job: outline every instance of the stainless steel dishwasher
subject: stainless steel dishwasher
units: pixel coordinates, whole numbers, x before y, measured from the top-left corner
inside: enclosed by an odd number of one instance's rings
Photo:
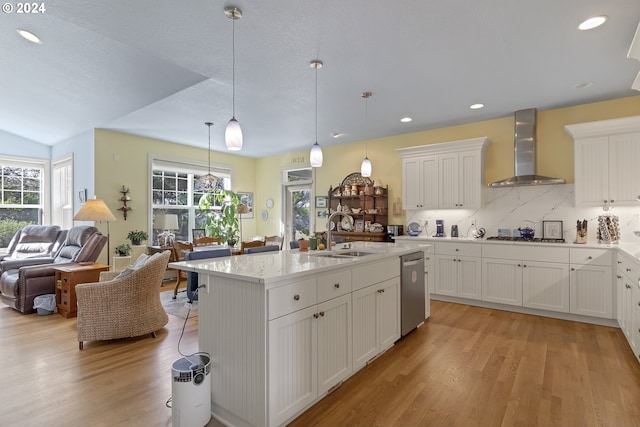
[[[401,256],[401,335],[405,336],[419,325],[425,321],[425,297],[424,264],[424,253],[421,251]]]

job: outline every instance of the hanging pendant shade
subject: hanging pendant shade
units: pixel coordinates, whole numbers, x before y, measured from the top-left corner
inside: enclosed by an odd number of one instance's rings
[[[310,63],[311,68],[315,69],[315,138],[316,142],[312,147],[310,153],[310,163],[311,167],[322,167],[323,163],[323,155],[322,150],[318,142],[318,94],[317,73],[318,69],[322,68],[323,62],[319,60],[315,60]]]
[[[323,163],[323,153],[321,148],[317,141],[312,147],[310,153],[310,161],[311,167],[321,167]]]
[[[370,177],[372,172],[372,165],[368,157],[365,157],[362,162],[361,165],[361,173],[362,177]]]
[[[211,150],[210,146],[211,140],[211,135],[210,130],[213,123],[211,122],[205,122],[205,125],[208,126],[208,132],[209,136],[208,141],[208,173],[205,175],[199,177],[196,181],[194,185],[196,191],[203,192],[212,192],[223,189],[223,181],[219,178],[211,174],[211,161],[210,163]]]
[[[242,149],[243,143],[243,137],[241,128],[238,122],[234,116],[228,123],[225,132],[225,141],[227,149],[231,151],[238,151]]]
[[[235,21],[240,19],[242,16],[242,10],[234,6],[231,6],[224,9],[225,16],[232,20],[233,24],[232,37],[232,70],[233,82],[232,86],[233,98],[232,105],[233,109],[232,118],[228,123],[225,132],[225,141],[227,149],[231,151],[238,151],[242,149],[243,145],[243,137],[241,128],[239,123],[235,117]]]

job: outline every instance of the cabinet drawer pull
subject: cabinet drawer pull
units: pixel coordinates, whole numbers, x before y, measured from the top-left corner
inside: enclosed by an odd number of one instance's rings
[[[322,317],[324,317],[325,313],[325,312],[322,311],[318,314]]]
[[[527,266],[528,265],[524,264],[523,267],[526,268]]]
[[[293,299],[296,301],[300,300],[300,295],[297,294],[293,296]]]
[[[314,313],[313,316],[313,317],[317,319],[319,316],[319,314],[318,313]]]
[[[571,271],[575,271],[575,267],[574,269],[572,266]]]
[[[340,283],[335,283],[334,286],[334,288],[339,289],[340,287]]]
[[[517,267],[521,267],[522,265],[521,264],[517,264]]]
[[[620,279],[623,277],[619,275],[618,276],[617,274],[617,278]]]
[[[629,268],[626,268],[627,273],[628,272],[631,272],[633,270]]]

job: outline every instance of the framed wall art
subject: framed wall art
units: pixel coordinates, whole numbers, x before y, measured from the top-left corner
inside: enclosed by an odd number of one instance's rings
[[[563,221],[543,221],[543,239],[563,239]]]
[[[239,214],[239,218],[254,218],[254,196],[252,192],[237,192],[240,202],[247,206],[249,212],[245,213]]]
[[[315,207],[323,209],[327,207],[327,197],[321,196],[316,196],[315,201]]]

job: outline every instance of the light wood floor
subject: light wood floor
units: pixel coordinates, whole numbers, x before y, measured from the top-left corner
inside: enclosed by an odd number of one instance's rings
[[[434,301],[430,320],[293,422],[292,426],[525,426],[640,426],[640,369],[620,330]],[[171,393],[171,364],[181,357],[176,348],[184,320],[173,316],[156,338],[144,337],[106,342],[85,342],[85,350],[78,351],[75,319],[66,319],[57,314],[49,316],[22,315],[5,306],[0,306],[0,426],[171,426],[171,410],[164,405]],[[180,349],[186,353],[195,352],[197,344],[197,317],[188,321]],[[220,426],[215,420],[208,426]]]

